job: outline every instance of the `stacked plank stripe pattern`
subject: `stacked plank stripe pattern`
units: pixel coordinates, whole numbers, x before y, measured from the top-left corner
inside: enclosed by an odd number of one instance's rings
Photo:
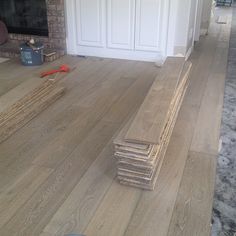
[[[27,81],[18,87],[14,89],[7,94],[0,98],[0,104],[1,104],[8,99],[11,100],[11,99],[15,100],[14,97],[17,97],[17,93],[22,93],[25,86],[29,86],[30,91],[27,92],[24,96],[13,102],[9,101],[10,105],[5,107],[4,109],[0,109],[0,143],[4,141],[8,138],[14,133],[21,128],[40,113],[57,100],[64,94],[65,88],[61,86],[57,86],[57,81],[52,81],[46,80],[40,83],[35,80],[35,88],[33,88],[33,79],[29,80],[31,81]]]
[[[185,62],[183,58],[177,58],[169,57],[166,61],[162,69],[161,73],[156,79],[150,89],[143,103],[138,111],[126,124],[114,140],[115,151],[115,155],[117,163],[117,179],[123,184],[148,190],[153,190],[155,186],[164,158],[171,136],[174,127],[177,119],[180,108],[188,86],[189,79],[189,75],[191,68],[191,62]]]

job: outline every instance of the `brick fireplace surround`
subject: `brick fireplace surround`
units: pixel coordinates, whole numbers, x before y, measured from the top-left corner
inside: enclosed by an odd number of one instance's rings
[[[47,53],[51,56],[46,57],[46,61],[52,61],[56,59],[65,54],[66,50],[66,39],[65,16],[65,11],[64,0],[46,0],[47,8],[48,25],[49,35],[48,37],[42,36],[29,35],[15,34],[9,34],[9,39],[8,43],[4,44],[5,45],[0,46],[0,56],[5,57],[15,57],[19,56],[19,50],[18,45],[21,43],[33,38],[37,41],[44,43],[46,55]]]

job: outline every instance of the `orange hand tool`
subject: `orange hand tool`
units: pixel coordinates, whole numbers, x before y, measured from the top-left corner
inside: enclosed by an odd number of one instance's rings
[[[41,78],[51,75],[57,73],[65,72],[65,73],[70,71],[70,70],[69,66],[65,65],[62,65],[58,68],[60,69],[54,70],[50,70],[46,72],[42,72],[41,74]]]

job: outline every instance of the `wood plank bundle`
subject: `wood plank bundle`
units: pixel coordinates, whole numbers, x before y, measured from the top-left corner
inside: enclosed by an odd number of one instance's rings
[[[63,95],[65,91],[65,87],[57,86],[57,81],[53,81],[43,80],[43,81],[27,93],[22,97],[12,103],[9,101],[10,106],[6,107],[5,109],[0,111],[0,143],[5,140],[22,127],[41,112]],[[7,97],[10,98],[10,94],[16,94],[22,89],[20,88],[16,88],[16,92],[12,91],[5,95],[2,99],[0,97],[0,102],[5,101]],[[32,87],[32,83],[28,81],[26,83],[31,85],[29,88],[33,88]],[[14,96],[12,99],[15,100]],[[35,82],[36,84],[39,82]]]
[[[161,76],[156,79],[153,84],[143,103],[135,116],[131,118],[120,132],[114,141],[115,149],[115,156],[117,160],[117,175],[120,183],[149,190],[153,190],[159,174],[164,158],[171,136],[184,96],[188,86],[188,80],[191,67],[191,62],[185,62],[180,58],[168,58],[161,72]]]

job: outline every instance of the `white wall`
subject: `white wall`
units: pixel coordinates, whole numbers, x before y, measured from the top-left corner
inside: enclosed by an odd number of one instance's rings
[[[213,0],[203,0],[202,12],[201,23],[201,34],[206,34],[208,31],[209,26],[210,22],[212,6]]]
[[[181,54],[185,55],[186,54],[188,39],[188,30],[190,9],[191,5],[191,1],[189,0],[179,0],[178,4],[177,15],[177,19],[175,41],[175,46],[174,53],[177,54]]]
[[[176,13],[177,11],[176,17],[174,41],[174,49],[173,54],[176,55],[181,55],[185,56],[191,49],[193,45],[194,39],[194,31],[196,16],[197,4],[196,0],[176,0],[178,1],[175,7],[176,7]]]
[[[190,53],[192,51],[194,44],[194,35],[196,24],[197,11],[198,1],[194,0],[191,0],[190,13],[189,19],[188,36],[187,53]]]
[[[201,27],[202,16],[203,6],[203,0],[197,0],[198,2],[196,17],[196,22],[194,35],[194,39],[195,41],[199,41],[201,32],[200,33]]]

